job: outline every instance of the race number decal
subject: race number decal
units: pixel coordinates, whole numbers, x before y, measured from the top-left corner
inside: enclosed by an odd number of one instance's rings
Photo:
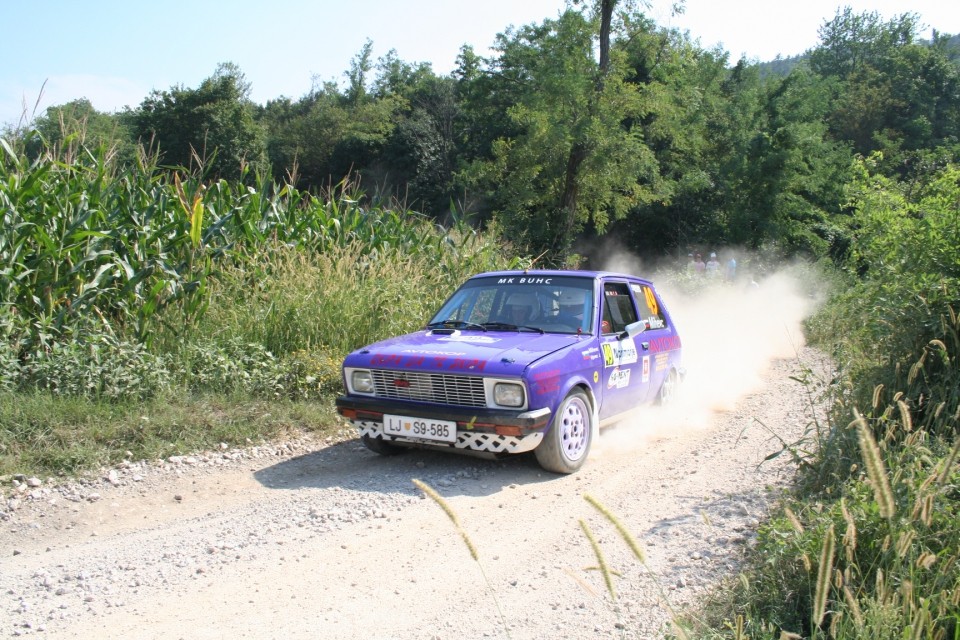
[[[644,287],[644,294],[647,305],[650,310],[652,315],[659,315],[657,301],[655,296],[652,290],[648,287]]]

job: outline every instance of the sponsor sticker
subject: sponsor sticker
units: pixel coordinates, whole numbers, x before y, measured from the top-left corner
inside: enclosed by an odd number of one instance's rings
[[[629,385],[631,369],[622,369],[617,366],[610,374],[607,384],[608,389],[616,388],[621,389]]]
[[[534,394],[541,395],[548,393],[555,393],[559,388],[561,371],[557,369],[550,370],[536,373],[532,376],[533,382]]]
[[[498,280],[498,284],[528,284],[532,285],[543,284],[548,285],[552,283],[552,277],[510,277],[508,278],[501,278]]]
[[[630,364],[638,362],[638,352],[632,338],[626,338],[618,342],[607,342],[602,344],[605,367],[619,366],[625,364]]]
[[[658,315],[658,304],[655,296],[652,290],[648,287],[644,287],[644,295],[647,305],[650,310],[652,314]]]
[[[463,356],[467,354],[465,352],[445,351],[422,349],[405,349],[402,353],[408,353],[422,355],[456,356]]]
[[[655,338],[650,341],[650,352],[656,352],[667,351],[681,348],[681,341],[679,337],[675,335],[673,336],[667,336],[660,338]]]
[[[404,350],[407,355],[391,354],[371,354],[370,361],[371,366],[386,366],[395,367],[458,370],[472,370],[483,371],[488,361],[483,360],[448,356],[455,355],[461,356],[466,354],[454,352],[439,352],[420,350]]]
[[[669,365],[669,353],[667,352],[656,353],[655,362],[655,371],[661,371],[666,369]]]
[[[437,338],[438,341],[447,342],[480,343],[478,344],[492,344],[500,341],[500,339],[495,337],[485,336],[459,335],[444,336],[446,337]]]
[[[644,356],[642,363],[642,382],[647,383],[650,378],[650,367],[651,365],[650,360],[650,356]]]

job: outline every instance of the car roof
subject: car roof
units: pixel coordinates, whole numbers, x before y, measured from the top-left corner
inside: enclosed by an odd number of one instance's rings
[[[485,272],[474,275],[470,279],[489,277],[548,277],[552,276],[579,277],[594,279],[612,278],[633,280],[652,285],[651,281],[642,277],[619,272],[607,271],[577,270],[561,270],[555,269],[535,270],[524,270],[498,271]]]

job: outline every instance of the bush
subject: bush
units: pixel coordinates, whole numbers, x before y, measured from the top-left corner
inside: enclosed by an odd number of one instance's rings
[[[0,341],[0,391],[11,391],[17,388],[20,380],[21,371],[20,365],[15,348],[8,341]]]
[[[70,342],[57,342],[47,349],[39,349],[27,355],[19,373],[19,388],[24,391],[41,390],[60,395],[69,395],[95,399],[124,400],[141,400],[150,398],[169,390],[173,381],[166,356],[152,354],[141,344],[122,341],[104,333],[83,333]]]
[[[238,337],[219,344],[206,342],[187,346],[183,351],[184,370],[183,375],[184,384],[193,392],[232,395],[242,394],[267,399],[318,400],[328,396],[340,388],[340,361],[323,352],[301,350],[281,359],[259,343],[245,341]]]

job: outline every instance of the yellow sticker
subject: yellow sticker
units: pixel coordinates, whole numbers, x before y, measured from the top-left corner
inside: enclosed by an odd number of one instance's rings
[[[644,294],[648,307],[653,315],[658,315],[658,306],[656,298],[652,290],[648,287],[644,287]]]
[[[614,363],[614,356],[612,344],[605,343],[601,345],[604,358],[604,362],[605,366],[612,366]]]
[[[594,371],[593,377],[594,383],[598,383],[599,381],[599,373],[598,371]]]

